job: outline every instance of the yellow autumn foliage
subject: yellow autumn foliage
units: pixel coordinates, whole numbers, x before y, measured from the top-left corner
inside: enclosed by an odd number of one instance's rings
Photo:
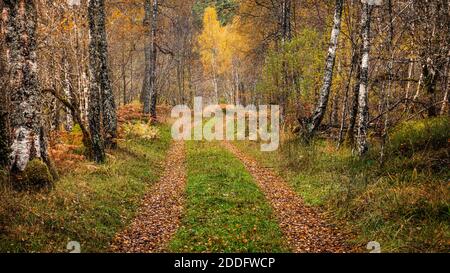
[[[198,45],[197,49],[201,57],[201,61],[206,72],[210,73],[214,73],[217,75],[229,72],[233,62],[233,59],[237,59],[241,58],[248,47],[244,37],[240,35],[238,31],[240,22],[238,16],[234,19],[232,24],[227,26],[221,26],[218,18],[216,9],[213,7],[209,7],[205,9],[203,21],[203,32],[198,36],[197,41]]]

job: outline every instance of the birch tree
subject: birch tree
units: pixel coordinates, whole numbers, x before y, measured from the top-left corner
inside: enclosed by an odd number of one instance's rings
[[[100,66],[98,71],[99,75],[98,80],[100,84],[102,107],[102,120],[106,147],[111,148],[115,148],[117,145],[116,141],[117,135],[117,119],[115,99],[111,84],[108,60],[108,49],[106,31],[105,0],[94,0],[98,3],[97,14],[97,33],[94,39],[98,46],[97,52]]]
[[[29,0],[21,0],[19,1],[4,1],[3,18],[6,18],[6,27],[5,32],[7,51],[7,62],[9,73],[8,88],[11,100],[10,117],[12,137],[10,160],[11,173],[13,174],[13,181],[22,179],[21,175],[26,169],[30,161],[35,160],[45,163],[50,167],[50,161],[47,149],[47,141],[43,124],[42,110],[43,106],[43,99],[38,82],[37,73],[38,69],[36,49],[37,49],[36,35],[37,21],[37,14],[35,1]],[[52,181],[39,181],[45,183]]]
[[[9,166],[10,141],[9,114],[9,96],[7,88],[7,76],[5,39],[6,27],[6,23],[3,19],[7,18],[0,18],[0,84],[0,168]],[[3,1],[0,1],[0,11],[3,11],[4,5]]]
[[[314,133],[320,125],[323,119],[327,106],[332,83],[334,66],[335,64],[336,54],[341,26],[341,22],[344,2],[344,0],[336,0],[335,6],[335,10],[333,28],[331,34],[330,44],[327,57],[326,64],[325,73],[318,103],[312,117],[310,122],[307,127],[307,138],[310,139],[314,134]]]
[[[158,94],[156,86],[156,61],[157,55],[156,40],[156,36],[158,13],[158,0],[153,0],[153,4],[150,0],[145,0],[145,14],[144,25],[146,26],[147,38],[147,43],[145,47],[145,52],[146,64],[143,88],[143,96],[144,108],[143,110],[144,114],[150,114],[153,119],[156,119],[156,108],[157,98]]]
[[[62,55],[62,78],[64,94],[68,101],[70,102],[75,99],[73,97],[72,99],[73,87],[70,78],[69,73],[70,75],[70,70],[69,66],[68,57],[65,49],[64,48]],[[73,128],[73,119],[72,114],[69,108],[66,107],[65,110],[66,114],[65,123],[66,131],[71,132]]]
[[[88,12],[90,36],[89,53],[89,70],[90,74],[89,91],[89,108],[88,115],[92,146],[92,152],[93,160],[98,163],[101,163],[105,161],[104,140],[102,134],[102,86],[101,82],[102,78],[102,63],[100,58],[102,49],[100,43],[102,36],[99,31],[99,17],[104,16],[101,12],[105,0],[89,0]]]
[[[355,132],[357,116],[358,115],[359,103],[360,82],[361,76],[361,60],[360,56],[362,55],[362,43],[355,52],[355,60],[357,64],[355,64],[356,68],[356,81],[352,89],[352,98],[350,106],[349,115],[349,124],[346,135],[346,143],[353,146],[355,142]]]
[[[291,0],[283,0],[281,4],[280,28],[281,36],[281,43],[284,48],[287,42],[291,41],[292,37],[291,21],[292,5]],[[287,102],[289,94],[288,87],[289,89],[289,83],[294,79],[290,79],[290,75],[288,75],[288,71],[287,62],[283,59],[282,70],[282,75],[283,79],[281,91],[279,96],[280,104],[280,113],[283,123],[286,115]]]
[[[368,150],[368,144],[367,137],[369,122],[368,90],[370,50],[370,29],[371,19],[373,8],[372,4],[373,0],[363,0],[361,23],[362,29],[362,38],[363,46],[361,60],[360,82],[358,102],[358,113],[359,117],[358,122],[358,138],[357,143],[359,155],[362,156],[366,154]]]
[[[393,85],[392,82],[393,75],[392,74],[394,58],[393,42],[394,36],[393,13],[393,7],[392,0],[387,0],[388,9],[389,31],[387,44],[387,48],[389,56],[389,60],[386,69],[388,76],[388,85],[385,95],[384,93],[383,111],[390,108],[390,99]],[[389,116],[389,111],[387,111],[385,115],[384,127],[383,128],[381,145],[380,158],[380,163],[384,165],[385,153],[385,147],[388,140],[389,134],[389,127],[390,123]]]
[[[223,57],[225,40],[225,29],[220,24],[215,8],[209,7],[205,9],[203,20],[203,31],[198,37],[199,51],[203,65],[206,71],[210,73],[212,79],[214,94],[214,99],[218,102],[220,98],[218,87],[218,82],[219,72],[225,70],[223,69],[225,61]]]

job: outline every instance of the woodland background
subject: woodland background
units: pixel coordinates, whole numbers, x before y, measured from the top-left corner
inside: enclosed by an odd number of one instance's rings
[[[0,120],[0,161],[4,203],[0,212],[0,249],[14,249],[20,251],[32,248],[53,251],[53,246],[42,247],[44,240],[22,243],[21,236],[32,230],[63,225],[65,218],[75,221],[74,214],[60,216],[58,200],[64,205],[75,200],[76,175],[107,172],[113,158],[117,171],[129,148],[148,151],[149,147],[136,148],[129,138],[139,137],[151,141],[150,148],[159,150],[148,161],[161,160],[169,142],[163,118],[172,105],[183,104],[191,105],[195,96],[202,96],[215,104],[278,104],[281,108],[283,133],[281,150],[270,156],[260,155],[250,142],[240,147],[285,175],[309,203],[327,208],[336,221],[346,221],[359,235],[356,244],[374,236],[385,238],[388,249],[395,251],[448,251],[449,225],[448,165],[449,115],[450,11],[448,0],[384,0],[380,6],[373,6],[358,0],[315,1],[303,0],[152,0],[84,0],[68,1],[0,1],[2,9]],[[42,216],[54,224],[34,222],[32,214],[41,210],[53,215]],[[51,210],[36,207],[36,201],[52,198]],[[105,244],[115,228],[98,235],[100,244]],[[51,188],[50,193],[28,194],[28,189]],[[79,206],[91,205],[95,197]],[[80,193],[87,189],[80,186]]]

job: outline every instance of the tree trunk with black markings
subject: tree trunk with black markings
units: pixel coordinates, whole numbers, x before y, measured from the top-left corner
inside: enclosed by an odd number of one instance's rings
[[[311,120],[307,126],[307,139],[311,139],[317,129],[320,125],[322,121],[326,111],[333,78],[333,72],[335,63],[338,40],[340,32],[341,26],[341,22],[343,10],[344,0],[336,0],[335,8],[334,23],[333,29],[331,35],[330,44],[326,64],[325,73],[322,87],[320,92],[319,101],[313,114]]]
[[[99,74],[99,79],[101,91],[102,107],[102,117],[104,134],[105,144],[107,148],[117,148],[117,121],[116,104],[110,78],[110,73],[108,65],[108,50],[106,30],[105,0],[94,0],[98,3],[97,16],[97,33],[96,37],[98,45],[99,62],[101,63]]]
[[[105,161],[105,150],[104,141],[102,133],[102,114],[103,110],[102,97],[102,83],[101,85],[102,73],[101,50],[100,41],[102,38],[98,30],[98,18],[100,16],[100,11],[103,0],[90,0],[88,10],[90,35],[89,56],[89,70],[90,74],[89,89],[89,105],[88,116],[92,147],[92,158],[96,163],[101,163]]]
[[[369,116],[368,93],[369,93],[368,86],[369,75],[370,45],[370,31],[371,17],[373,9],[372,5],[366,3],[363,4],[362,21],[362,35],[363,45],[361,66],[360,83],[359,91],[358,108],[358,137],[357,142],[358,152],[360,156],[364,156],[368,151],[368,142],[367,138],[369,122]]]
[[[352,89],[353,92],[349,112],[349,125],[346,134],[345,141],[347,145],[352,146],[355,144],[355,133],[357,114],[358,114],[359,102],[360,81],[361,77],[361,58],[360,58],[362,51],[362,46],[355,52],[356,56],[354,60],[356,61],[355,68],[356,66],[356,75],[355,77],[356,81]]]
[[[47,147],[47,138],[45,132],[42,113],[44,100],[38,82],[38,68],[36,51],[37,47],[36,39],[37,15],[35,1],[29,0],[23,0],[19,1],[4,1],[4,18],[7,18],[5,36],[8,53],[7,58],[9,73],[8,89],[10,93],[11,107],[10,116],[12,137],[10,158],[12,178],[15,185],[24,179],[23,175],[30,161],[36,159],[45,163],[55,178],[56,173],[52,167],[48,154]],[[49,179],[45,181],[38,181],[47,184],[34,186],[50,186],[46,183],[51,183],[54,179]]]
[[[1,18],[0,41],[0,168],[9,166],[10,142],[10,133],[9,110],[9,93],[7,81],[8,81],[8,70],[6,61],[6,43],[5,45],[6,22],[2,19],[8,19],[6,18]],[[0,11],[3,11],[4,5],[3,1],[0,1]]]
[[[156,44],[156,36],[158,13],[158,0],[153,0],[152,4],[150,0],[145,0],[145,13],[144,26],[146,27],[147,37],[147,42],[145,48],[145,55],[146,61],[145,72],[142,96],[143,98],[144,109],[143,110],[144,114],[150,114],[153,119],[156,119],[156,108],[157,98],[158,94],[156,86],[156,57],[157,53]]]

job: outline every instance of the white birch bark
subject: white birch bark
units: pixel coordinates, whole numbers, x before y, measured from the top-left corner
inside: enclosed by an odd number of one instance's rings
[[[330,44],[328,51],[328,53],[323,83],[320,93],[319,100],[310,122],[307,129],[308,138],[311,138],[321,123],[325,114],[329,98],[332,83],[336,54],[338,43],[339,36],[341,28],[341,23],[344,1],[345,0],[336,0],[335,9],[333,28],[331,35]]]
[[[359,95],[358,104],[359,104],[358,111],[359,118],[358,123],[358,133],[357,142],[358,152],[361,157],[366,154],[368,150],[368,143],[367,138],[369,117],[368,98],[368,80],[369,72],[370,50],[370,30],[371,16],[373,7],[367,3],[363,4],[362,21],[361,23],[362,27],[362,34],[363,46],[361,68]]]
[[[64,65],[63,78],[64,76],[63,82],[63,86],[64,94],[69,102],[72,101],[71,90],[70,91],[71,85],[69,77],[69,64],[67,60],[67,55],[66,57],[64,53],[64,58],[63,63],[64,61]],[[66,131],[71,132],[73,128],[73,118],[71,112],[69,108],[65,107],[66,120],[66,124],[65,125]]]
[[[37,68],[38,70],[36,51],[37,47],[36,40],[37,14],[34,1],[21,0],[19,1],[7,1],[5,4],[5,9],[8,19],[6,31],[7,43],[7,61],[10,71],[9,89],[11,93],[11,118],[12,140],[10,159],[11,163],[11,171],[14,173],[19,173],[24,171],[29,161],[36,158],[39,158],[45,161],[48,159],[44,133],[42,129],[42,109],[44,100],[41,95],[38,84],[37,75]]]

